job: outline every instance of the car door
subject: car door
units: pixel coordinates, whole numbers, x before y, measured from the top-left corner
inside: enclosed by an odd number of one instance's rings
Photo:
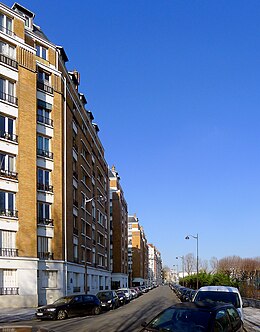
[[[93,296],[89,295],[83,295],[83,299],[84,313],[85,314],[91,313],[95,306],[96,306]]]
[[[78,316],[83,314],[84,310],[83,304],[83,300],[81,295],[77,295],[79,296],[75,296],[70,304],[69,315],[72,316]]]

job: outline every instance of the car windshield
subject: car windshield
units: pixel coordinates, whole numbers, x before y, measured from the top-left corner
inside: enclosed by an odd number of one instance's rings
[[[99,293],[98,292],[97,297],[101,300],[105,300],[113,298],[112,297],[111,293],[103,292]]]
[[[209,312],[201,310],[191,310],[187,308],[168,308],[163,312],[156,317],[155,319],[150,322],[146,328],[151,329],[151,331],[156,331],[189,332],[193,331],[198,332],[207,331],[208,329],[210,314]]]
[[[195,299],[196,303],[198,301],[207,301],[220,302],[231,303],[237,308],[241,307],[240,306],[240,302],[238,294],[233,292],[212,291],[211,291],[199,291],[196,296]]]
[[[73,297],[63,297],[58,299],[52,304],[66,304],[72,301]]]

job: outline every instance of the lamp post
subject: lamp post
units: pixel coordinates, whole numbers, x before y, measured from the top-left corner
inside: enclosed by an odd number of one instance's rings
[[[85,230],[84,245],[85,243],[84,252],[84,256],[85,254],[84,261],[84,269],[85,275],[84,286],[85,294],[87,294],[88,290],[88,286],[87,275],[88,277],[87,268],[87,243],[86,238],[87,234],[86,219],[88,218],[85,218]],[[99,202],[103,202],[102,201],[106,202],[106,197],[102,196],[103,195],[98,195],[88,199],[85,198],[84,204],[85,202],[85,211],[86,209],[87,203],[91,202],[97,198]]]
[[[182,263],[183,277],[183,287],[184,285],[184,256],[176,256],[176,259],[181,258],[182,259]]]
[[[196,239],[197,243],[197,250],[196,250],[197,252],[196,257],[197,255],[196,259],[196,263],[197,277],[197,291],[198,289],[198,283],[199,285],[198,278],[199,270],[198,265],[199,261],[198,250],[199,237],[198,232],[196,236],[192,235],[188,235],[184,238],[187,240],[191,239],[189,238],[191,237],[195,239]]]

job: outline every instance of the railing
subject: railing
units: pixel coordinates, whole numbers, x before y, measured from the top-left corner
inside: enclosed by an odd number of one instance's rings
[[[38,218],[38,224],[53,226],[53,219],[45,218]]]
[[[48,184],[38,183],[37,184],[37,189],[40,190],[46,191],[53,192],[53,186]]]
[[[73,287],[73,292],[75,293],[80,292],[80,287]]]
[[[74,263],[79,263],[79,258],[78,257],[74,257],[73,259]]]
[[[73,230],[73,234],[78,235],[78,229],[74,227]]]
[[[45,117],[41,115],[38,114],[37,117],[37,121],[39,122],[53,127],[53,120],[47,117]]]
[[[13,217],[18,218],[18,211],[16,210],[0,209],[0,216]]]
[[[16,60],[12,59],[7,56],[3,54],[0,54],[0,62],[1,62],[12,67],[16,69],[18,69],[18,62]]]
[[[5,131],[0,131],[0,138],[4,138],[4,139],[12,141],[18,143],[18,136],[12,133],[4,132]]]
[[[19,295],[19,288],[17,287],[0,287],[0,295]]]
[[[8,102],[13,104],[18,105],[18,98],[12,95],[10,95],[2,91],[0,91],[0,99],[5,101],[9,101]]]
[[[10,248],[0,248],[0,256],[9,257],[17,257],[18,255],[18,249]]]
[[[38,252],[38,258],[46,260],[53,260],[53,255],[54,257],[53,253],[47,252]]]
[[[53,88],[47,83],[46,83],[43,81],[38,80],[37,83],[37,88],[43,91],[48,93],[53,94]]]
[[[37,149],[37,155],[45,157],[52,159],[53,159],[53,152],[47,151],[49,150]]]
[[[17,180],[18,178],[18,173],[14,172],[15,171],[4,170],[0,169],[0,176],[7,178],[9,178]]]

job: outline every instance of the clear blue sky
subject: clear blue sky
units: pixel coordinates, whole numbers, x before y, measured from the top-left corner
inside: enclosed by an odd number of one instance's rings
[[[148,241],[154,244],[162,252],[163,263],[169,266],[178,263],[174,257],[191,253],[196,254],[196,240],[183,240],[187,234],[199,235],[199,255],[201,259],[220,258],[227,256],[253,257],[260,256],[260,0],[116,0],[32,1],[23,0],[19,3],[36,13],[35,23],[39,25],[52,42],[63,46],[69,58],[68,70],[78,69],[81,75],[80,91],[88,98],[88,106],[100,128],[100,137],[105,149],[106,160],[110,166],[115,165],[120,175],[130,214],[136,213],[145,230]],[[3,1],[7,5],[12,6],[13,1]]]

